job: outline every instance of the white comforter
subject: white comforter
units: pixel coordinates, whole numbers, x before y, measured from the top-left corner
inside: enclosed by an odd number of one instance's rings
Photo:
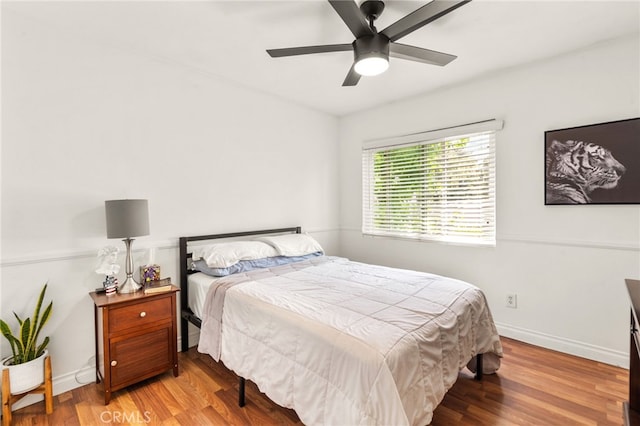
[[[219,280],[222,286],[212,288],[205,303],[199,350],[223,361],[227,367],[253,382],[277,404],[294,409],[304,424],[356,425],[424,425],[430,423],[433,411],[456,380],[459,372],[476,353],[490,353],[496,358],[503,355],[498,335],[483,293],[476,287],[460,281],[435,275],[357,263],[341,258],[324,256],[303,262],[241,274]]]

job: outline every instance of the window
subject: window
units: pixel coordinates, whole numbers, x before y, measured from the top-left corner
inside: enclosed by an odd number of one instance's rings
[[[479,123],[383,140],[365,142],[363,150],[363,234],[449,242],[495,245],[495,131],[502,128],[502,121],[491,120]]]

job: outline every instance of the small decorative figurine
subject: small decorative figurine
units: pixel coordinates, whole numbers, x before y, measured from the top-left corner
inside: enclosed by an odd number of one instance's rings
[[[117,277],[116,277],[112,275],[107,275],[103,284],[105,291],[106,296],[110,296],[116,293],[118,282]]]
[[[105,246],[98,251],[97,266],[95,272],[99,274],[110,275],[114,276],[118,273],[120,269],[120,265],[117,264],[118,248],[114,246]]]
[[[119,271],[121,266],[117,264],[118,247],[112,246],[107,246],[102,248],[98,252],[96,273],[105,275],[105,280],[103,281],[103,285],[106,295],[110,296],[116,293],[118,282],[116,275]]]

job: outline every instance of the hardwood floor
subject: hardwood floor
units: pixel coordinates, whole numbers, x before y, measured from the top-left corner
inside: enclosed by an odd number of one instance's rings
[[[471,373],[465,370],[434,413],[433,425],[623,425],[622,404],[628,397],[628,370],[547,350],[509,339],[502,338],[505,356],[498,374],[485,376],[482,382],[474,381]],[[14,425],[63,425],[138,424],[161,425],[288,425],[301,424],[294,411],[279,407],[259,392],[253,383],[247,382],[247,405],[241,409],[237,404],[237,377],[207,356],[199,354],[192,348],[189,352],[180,354],[180,376],[176,378],[170,372],[114,393],[110,404],[105,407],[101,385],[89,384],[54,397],[54,412],[50,415],[44,414],[44,401],[13,412]]]

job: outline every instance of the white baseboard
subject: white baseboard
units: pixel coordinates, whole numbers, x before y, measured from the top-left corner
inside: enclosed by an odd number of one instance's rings
[[[198,329],[195,330],[195,331],[191,331],[189,334],[189,346],[190,348],[198,345],[199,338],[200,333]],[[181,347],[182,347],[181,343],[181,339],[179,336],[178,341],[178,351],[181,351]]]
[[[510,325],[495,322],[500,335],[506,337],[521,341],[538,346],[577,356],[612,365],[624,368],[629,368],[629,353],[618,351],[607,348],[543,333]]]

